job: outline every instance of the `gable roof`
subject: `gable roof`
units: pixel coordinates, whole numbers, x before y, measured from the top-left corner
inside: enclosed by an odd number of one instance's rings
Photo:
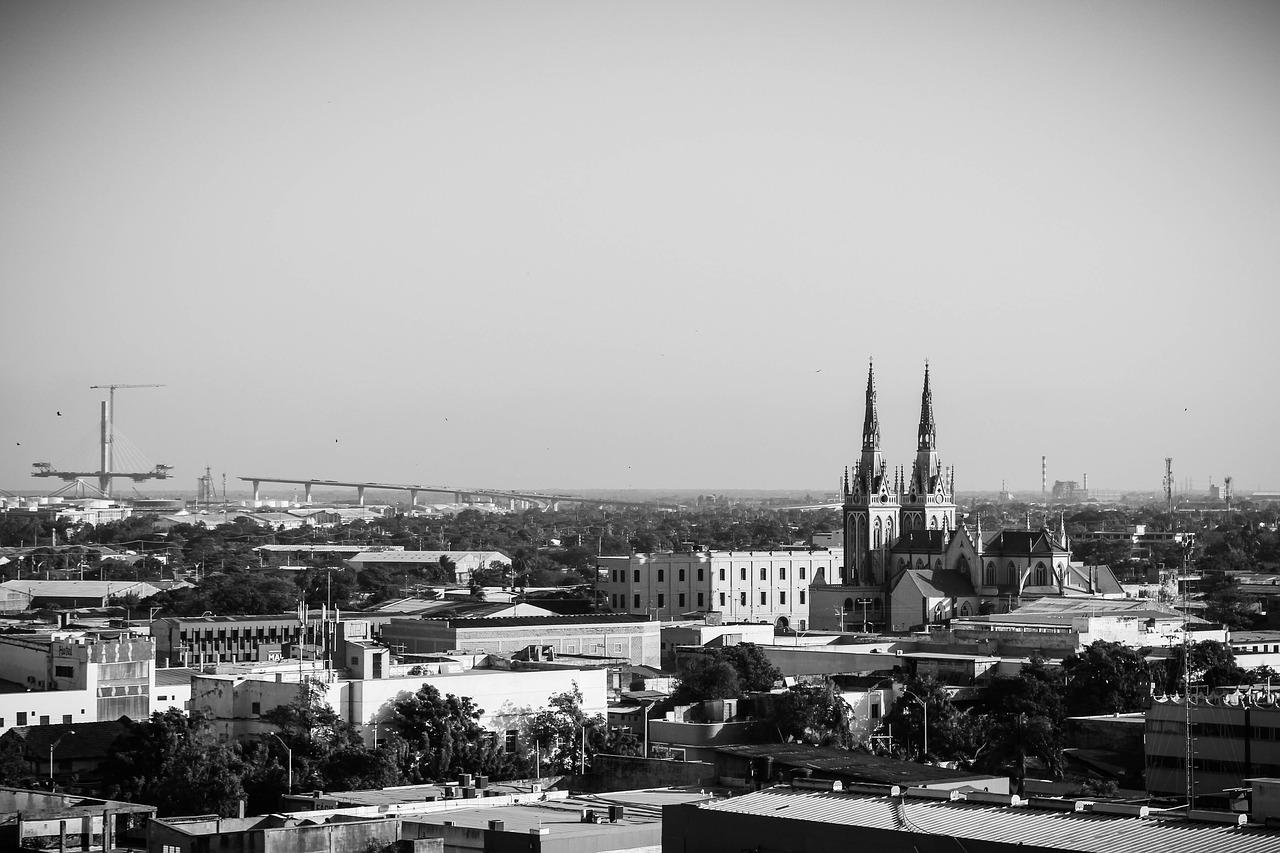
[[[908,569],[905,574],[918,588],[924,597],[937,598],[953,598],[976,597],[977,595],[968,577],[960,572],[929,569]]]
[[[983,536],[984,544],[984,556],[999,554],[1015,555],[1063,553],[1065,549],[1057,546],[1048,530],[1043,528],[1039,530],[1024,530],[1002,529]]]
[[[923,551],[940,554],[944,552],[946,545],[944,538],[944,532],[940,530],[912,530],[903,532],[890,550],[895,553],[902,551],[910,551],[914,552]]]

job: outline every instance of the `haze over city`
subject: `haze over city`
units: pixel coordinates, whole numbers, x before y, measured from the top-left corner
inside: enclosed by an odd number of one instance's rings
[[[191,489],[206,465],[220,473],[524,488],[830,489],[858,453],[868,359],[874,359],[885,454],[894,466],[911,462],[925,360],[930,362],[940,455],[962,490],[1040,488],[1040,456],[1048,455],[1049,480],[1082,478],[1100,488],[1158,490],[1166,456],[1199,489],[1233,474],[1239,491],[1280,488],[1275,332],[1280,254],[1280,7],[1272,3],[679,3],[87,4],[14,2],[0,7],[0,113],[6,117],[0,171],[0,327],[11,364],[1,380],[0,488],[31,493],[58,485],[29,477],[32,462],[93,470],[102,384],[164,384],[116,393],[117,430],[152,463],[172,464],[175,487]]]

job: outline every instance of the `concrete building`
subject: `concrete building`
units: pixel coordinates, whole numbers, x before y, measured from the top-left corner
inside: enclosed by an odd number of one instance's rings
[[[745,642],[761,645],[774,643],[775,629],[771,624],[745,623],[724,623],[717,620],[670,622],[661,625],[661,668],[671,671],[678,669],[677,650],[684,648],[703,648],[709,646],[730,646]]]
[[[550,647],[556,655],[584,655],[605,658],[621,658],[636,664],[659,667],[660,624],[644,616],[596,614],[588,616],[526,616],[479,618],[392,618],[382,629],[382,641],[402,654],[432,654],[459,651],[510,654],[531,646]]]
[[[344,613],[328,616],[328,621],[322,623],[320,610],[307,612],[305,626],[298,613],[237,616],[164,617],[151,622],[151,631],[156,641],[156,659],[162,666],[179,667],[227,663],[279,661],[285,657],[288,647],[300,645],[323,646],[326,633],[332,641],[335,632],[340,635],[357,630],[370,637],[376,636],[379,627],[391,618],[387,614]]]
[[[1011,853],[1057,853],[1062,850],[1077,853],[1163,853],[1180,850],[1222,853],[1262,853],[1280,848],[1280,832],[1269,825],[1271,803],[1280,799],[1273,791],[1276,780],[1254,780],[1254,811],[1252,815],[1197,811],[1181,816],[1164,815],[1143,805],[1031,797],[1028,801],[1014,795],[886,786],[845,791],[813,790],[818,784],[796,780],[791,786],[782,785],[724,800],[670,806],[663,810],[663,853],[691,853],[702,850],[760,850],[778,853],[856,849],[890,853]]]
[[[159,593],[160,588],[149,583],[134,581],[98,581],[22,579],[0,583],[0,612],[15,612],[43,607],[56,607],[66,610],[80,608],[103,607],[122,601],[131,596],[140,601]]]
[[[465,662],[449,661],[419,666],[419,674],[408,675],[404,666],[380,678],[331,678],[324,683],[324,698],[341,718],[358,727],[368,744],[374,743],[379,728],[389,718],[394,701],[430,683],[442,693],[469,697],[484,711],[479,723],[502,738],[522,738],[527,720],[546,707],[551,696],[578,688],[583,694],[582,710],[590,717],[607,711],[607,671],[602,668],[589,669],[522,667],[511,663],[510,668],[467,667]],[[193,680],[191,706],[210,715],[215,731],[232,739],[247,739],[264,736],[275,728],[262,719],[263,713],[296,700],[300,692],[297,674],[281,670],[273,673],[198,675]]]
[[[706,551],[644,554],[599,558],[598,565],[605,575],[600,587],[615,612],[652,615],[663,621],[679,620],[692,614],[717,613],[723,622],[768,624],[784,629],[806,630],[810,624],[809,586],[816,576],[837,570],[843,558],[839,550],[797,549],[766,551]]]
[[[452,583],[467,584],[476,570],[489,568],[494,562],[504,567],[510,567],[512,558],[500,551],[434,550],[402,551],[379,550],[362,552],[343,561],[348,567],[358,570],[373,567],[379,567],[394,571],[402,571],[434,565],[439,566],[443,557],[454,564],[454,576],[448,579]]]
[[[118,631],[90,632],[57,631],[41,634],[0,634],[0,731],[16,726],[66,724],[118,719],[122,715],[141,720],[150,714],[154,685],[154,639]]]
[[[156,811],[155,806],[0,786],[0,850],[50,849],[110,852],[140,846],[144,843],[147,823]]]
[[[1246,780],[1256,776],[1280,777],[1280,705],[1263,693],[1255,695],[1249,693],[1221,696],[1192,696],[1189,709],[1184,699],[1156,697],[1147,710],[1145,728],[1147,791],[1153,796],[1178,799],[1186,796],[1187,715],[1191,716],[1192,774],[1196,803],[1205,807],[1224,807],[1234,798],[1230,792],[1246,787]]]

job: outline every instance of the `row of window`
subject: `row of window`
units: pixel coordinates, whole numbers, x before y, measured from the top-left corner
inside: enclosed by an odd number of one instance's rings
[[[1045,586],[1049,584],[1049,578],[1048,569],[1043,562],[1038,562],[1033,572],[1032,581],[1032,586]],[[983,584],[989,586],[997,585],[997,570],[994,562],[988,562],[985,567],[984,572]],[[1010,562],[1005,571],[1006,583],[1011,585],[1019,582],[1019,572],[1014,563]]]
[[[1248,763],[1241,760],[1221,760],[1196,757],[1193,761],[1193,769],[1197,771],[1265,776],[1274,775],[1276,771],[1280,771],[1280,766],[1260,763]],[[1148,755],[1146,763],[1147,768],[1157,768],[1183,770],[1186,765],[1183,756],[1159,755]]]
[[[1240,724],[1192,722],[1192,734],[1197,737],[1216,737],[1242,740],[1247,739],[1254,740],[1280,741],[1280,728],[1268,726],[1248,726]],[[1181,721],[1156,719],[1147,722],[1147,733],[1158,733],[1182,735],[1185,730],[1185,724]]]
[[[37,717],[34,713],[29,715],[28,712],[16,712],[15,721],[14,726],[25,726],[29,725],[29,717]],[[41,725],[51,725],[51,719],[50,715],[38,715],[38,724]],[[61,724],[71,724],[73,721],[73,716],[69,714],[64,714],[61,718]],[[5,718],[0,716],[0,729],[5,728]],[[81,715],[85,713],[82,708]]]
[[[612,580],[616,583],[625,583],[626,570],[615,570],[612,574]],[[777,580],[787,580],[787,567],[777,567]],[[664,568],[657,568],[656,573],[656,582],[665,582],[665,572]],[[799,566],[798,571],[798,577],[802,580],[807,579],[807,566]],[[760,580],[768,581],[768,567],[760,567],[759,572]],[[677,574],[677,581],[683,583],[686,579],[686,569],[678,569]],[[748,567],[740,567],[740,579],[744,581],[748,579]],[[727,568],[719,568],[719,581],[727,581]],[[642,572],[638,569],[633,571],[633,583],[640,583]],[[700,567],[696,573],[696,580],[700,582],[704,581],[704,570]]]
[[[626,596],[619,594],[611,596],[611,606],[616,610],[625,609]],[[661,608],[666,607],[666,597],[664,593],[656,593],[656,607]],[[760,591],[759,596],[759,605],[768,607],[768,591]],[[685,593],[678,593],[676,607],[681,608],[685,607],[687,597]],[[787,592],[783,591],[777,593],[779,606],[787,606]],[[642,596],[636,593],[633,597],[633,610],[640,610]],[[744,607],[748,605],[748,593],[744,591],[739,594],[739,604]],[[727,603],[727,594],[721,591],[718,595],[718,602],[720,607],[725,607]],[[704,593],[699,592],[696,596],[697,608],[705,607]],[[798,594],[798,603],[804,606],[807,602],[806,592],[801,590]]]

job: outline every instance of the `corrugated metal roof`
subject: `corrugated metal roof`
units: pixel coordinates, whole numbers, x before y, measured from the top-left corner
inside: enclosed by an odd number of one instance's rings
[[[996,806],[972,803],[821,792],[777,787],[705,805],[700,808],[793,821],[831,823],[886,830],[913,831],[957,838],[1039,846],[1086,853],[1168,853],[1180,850],[1226,853],[1273,853],[1280,848],[1280,832],[1255,825],[1243,828],[1175,819],[1154,819],[1039,809],[1026,806]]]

